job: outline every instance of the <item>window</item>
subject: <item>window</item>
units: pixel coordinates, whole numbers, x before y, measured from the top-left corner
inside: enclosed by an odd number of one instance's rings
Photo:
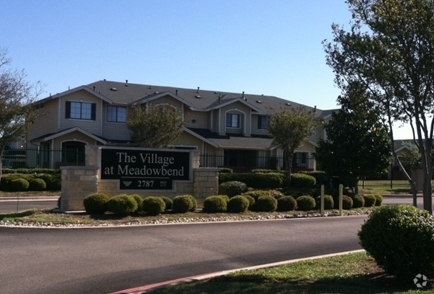
[[[107,121],[110,122],[126,122],[127,116],[127,114],[126,107],[116,106],[108,106],[107,109]]]
[[[77,102],[67,101],[66,104],[66,110],[65,117],[68,118],[76,119],[91,120],[95,120],[96,112],[96,104],[94,103],[82,102]]]
[[[226,127],[237,128],[241,127],[240,126],[240,114],[228,113],[226,115]]]
[[[267,129],[269,121],[269,117],[267,116],[259,116],[258,119],[258,129]]]

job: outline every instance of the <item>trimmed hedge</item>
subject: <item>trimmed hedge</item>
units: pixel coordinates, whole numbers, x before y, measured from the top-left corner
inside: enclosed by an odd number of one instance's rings
[[[323,171],[301,171],[297,173],[300,173],[312,176],[316,179],[316,186],[319,187],[324,184],[325,184],[327,177],[326,178],[326,173]]]
[[[195,211],[195,210],[197,206],[197,202],[195,198],[191,195],[179,195],[173,198],[173,211],[179,213],[184,213],[188,212]]]
[[[332,196],[330,195],[324,195],[324,209],[328,209],[329,210],[334,208],[334,200]],[[321,196],[317,196],[316,201],[316,207],[317,209],[321,209]]]
[[[410,205],[396,205],[392,206],[382,206],[376,209],[370,214],[369,218],[362,226],[358,234],[361,246],[375,259],[376,263],[388,273],[394,275],[399,279],[411,283],[416,274],[421,273],[429,277],[434,276],[434,219],[427,211],[418,209]]]
[[[166,207],[166,211],[169,210],[171,210],[173,207],[173,202],[171,198],[164,196],[161,197],[161,198],[165,203]]]
[[[219,184],[230,181],[237,181],[245,183],[249,187],[255,189],[272,189],[279,188],[283,186],[285,182],[285,174],[280,172],[276,172],[270,173],[219,173]]]
[[[365,206],[365,198],[361,195],[357,195],[352,198],[353,200],[353,208],[360,208]]]
[[[255,203],[254,208],[255,211],[264,212],[272,212],[276,210],[278,202],[277,199],[271,196],[261,196],[263,197],[259,197]]]
[[[136,194],[133,194],[129,196],[133,197],[137,204],[137,210],[133,212],[138,212],[142,211],[143,205],[143,198],[140,196]]]
[[[27,191],[29,188],[29,181],[23,178],[19,178],[11,181],[11,191]]]
[[[240,195],[247,191],[247,186],[245,183],[238,181],[229,181],[223,183],[219,185],[218,190],[218,194],[221,195],[226,195],[230,197],[237,196],[235,195]]]
[[[249,200],[245,197],[240,195],[238,196],[232,197],[227,204],[227,208],[228,212],[237,213],[242,213],[246,211],[248,209],[249,205]]]
[[[223,212],[227,211],[227,201],[225,197],[216,195],[214,196],[210,196],[205,199],[203,205],[203,212],[210,213]]]
[[[307,211],[315,209],[316,205],[316,202],[314,197],[308,195],[304,195],[299,197],[296,200],[298,209],[303,211]]]
[[[292,211],[296,209],[297,205],[297,201],[291,196],[284,196],[277,199],[277,210],[280,211]]]
[[[125,216],[134,212],[137,211],[138,206],[136,201],[132,196],[124,194],[123,194],[112,197],[107,203],[107,211],[108,211],[116,215],[123,216]]]
[[[374,195],[370,194],[367,194],[363,196],[363,197],[365,201],[365,205],[363,206],[368,207],[374,207],[376,203],[376,197]]]
[[[88,214],[104,214],[107,210],[107,203],[110,199],[111,198],[107,195],[103,193],[94,193],[84,198],[83,203],[85,210]],[[59,196],[59,200],[60,202],[60,198]]]
[[[290,186],[294,188],[305,188],[314,187],[316,183],[316,179],[313,176],[301,173],[295,173],[291,175],[291,181]]]
[[[166,204],[164,200],[160,197],[154,196],[149,196],[145,198],[144,198],[142,202],[142,210],[149,215],[154,215],[152,216],[158,215],[166,211]]]
[[[29,190],[32,191],[42,191],[46,190],[47,186],[45,181],[43,179],[39,178],[36,178],[29,181]]]

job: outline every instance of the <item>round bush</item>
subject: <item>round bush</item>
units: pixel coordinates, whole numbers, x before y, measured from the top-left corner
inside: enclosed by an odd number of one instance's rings
[[[316,183],[316,181],[315,177],[306,174],[300,173],[295,173],[291,175],[291,187],[296,188],[301,188],[314,187]]]
[[[285,196],[281,191],[275,190],[269,190],[267,191],[269,195],[269,196],[274,197],[276,199],[278,199],[284,196]]]
[[[107,195],[103,193],[96,193],[88,196],[84,198],[83,203],[85,210],[88,214],[104,214],[107,210],[107,203],[110,199],[111,198]]]
[[[312,196],[306,195],[302,196],[301,196],[296,199],[298,209],[303,211],[307,211],[315,209],[316,205],[316,201],[315,200]]]
[[[29,187],[29,181],[26,181],[28,180],[22,178],[18,178],[11,181],[11,190],[14,191],[27,191]]]
[[[248,209],[249,205],[249,200],[245,197],[240,195],[230,198],[230,199],[227,204],[227,209],[229,212],[238,213],[242,213],[246,211]]]
[[[375,196],[371,194],[366,194],[368,195],[364,195],[363,197],[365,201],[365,207],[371,207],[375,206],[376,202],[376,198]]]
[[[143,203],[143,198],[140,196],[136,194],[133,194],[129,196],[133,197],[137,204],[137,210],[134,212],[138,212],[142,211]]]
[[[343,195],[343,199],[342,208],[346,210],[348,210],[352,208],[353,206],[353,202],[352,198],[346,195]]]
[[[375,206],[381,206],[384,198],[383,197],[381,194],[372,194],[374,195],[376,199]]]
[[[137,203],[133,197],[128,195],[123,194],[110,198],[110,199],[107,203],[107,211],[108,211],[116,215],[123,216],[125,216],[136,211],[137,209]]]
[[[330,195],[324,195],[324,209],[333,209],[334,207],[334,200],[332,196]],[[317,209],[320,209],[321,207],[321,196],[317,196],[316,201],[316,205]]]
[[[409,205],[398,205],[394,206],[382,206],[376,209],[370,214],[369,218],[362,226],[358,234],[361,246],[366,250],[385,271],[409,282],[419,273],[429,276],[434,275],[434,219],[427,211],[418,209]]]
[[[254,206],[256,211],[265,212],[272,212],[276,210],[278,201],[274,197],[270,196],[262,196],[255,202],[255,206]]]
[[[190,195],[180,195],[173,198],[173,211],[179,213],[185,213],[191,211],[195,209],[195,203],[192,201],[196,199]]]
[[[291,196],[284,196],[277,199],[277,210],[280,211],[291,211],[296,209],[297,205],[297,201]]]
[[[165,202],[166,207],[166,211],[169,210],[171,210],[173,207],[173,202],[171,198],[164,196],[160,198]]]
[[[256,201],[255,198],[247,194],[242,194],[241,196],[245,197],[249,202],[249,206],[248,209],[252,209],[253,208]]]
[[[47,186],[45,181],[44,180],[39,178],[36,178],[29,181],[29,190],[32,191],[42,191],[46,190]]]
[[[219,189],[218,194],[225,195],[232,197],[238,195],[240,195],[247,191],[247,187],[245,183],[238,181],[229,181],[223,183],[219,185]]]
[[[203,211],[209,213],[221,212],[225,212],[227,209],[227,202],[225,198],[221,196],[209,196],[204,200],[203,207]]]
[[[253,197],[256,202],[260,197],[265,196],[269,196],[269,195],[268,191],[262,190],[251,190],[253,191],[248,191],[242,194],[242,196],[248,196]]]
[[[158,197],[150,196],[143,199],[142,207],[143,211],[147,213],[149,215],[158,215],[166,211],[166,204],[164,200],[160,197]]]
[[[365,206],[365,198],[363,196],[359,195],[355,195],[352,199],[353,199],[353,208],[360,208]]]
[[[37,177],[44,180],[46,184],[46,189],[49,190],[61,190],[61,179],[60,175],[54,174],[41,174]]]

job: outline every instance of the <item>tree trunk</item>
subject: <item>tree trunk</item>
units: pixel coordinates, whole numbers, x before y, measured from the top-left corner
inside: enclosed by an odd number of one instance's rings
[[[284,152],[285,156],[286,164],[286,183],[287,187],[290,187],[291,184],[292,166],[293,153],[289,152]]]

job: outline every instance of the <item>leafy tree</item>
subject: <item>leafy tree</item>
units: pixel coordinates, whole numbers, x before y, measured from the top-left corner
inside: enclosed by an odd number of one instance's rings
[[[28,127],[37,115],[31,103],[34,102],[42,91],[40,83],[33,85],[26,81],[26,74],[24,70],[19,71],[10,68],[11,59],[7,57],[7,50],[0,48],[0,179],[2,175],[2,161],[5,148],[12,143],[23,139]]]
[[[390,167],[391,155],[391,145],[387,130],[383,123],[381,123],[379,110],[372,105],[366,98],[362,89],[358,88],[361,85],[353,85],[351,94],[347,96],[340,96],[337,102],[341,105],[341,109],[333,113],[329,122],[325,124],[325,128],[327,135],[327,140],[320,140],[316,149],[315,157],[318,161],[321,167],[328,175],[339,176],[340,180],[347,186],[352,189],[355,194],[358,194],[358,181],[361,176],[374,176],[384,172]]]
[[[183,128],[185,124],[181,113],[168,106],[164,107],[154,106],[151,104],[146,104],[144,105],[136,105],[131,107],[127,123],[127,126],[132,133],[132,139],[138,143],[140,147],[153,148],[163,148],[167,147],[175,142],[183,132]]]
[[[281,109],[281,111],[276,112],[271,115],[269,120],[268,129],[269,134],[274,138],[274,143],[283,150],[283,154],[286,164],[286,181],[288,186],[290,186],[291,178],[291,170],[294,153],[296,149],[303,145],[303,141],[309,136],[313,134],[314,129],[317,123],[317,119],[315,117],[315,110],[311,111],[299,106],[298,108],[285,109]]]
[[[333,68],[335,75],[335,81],[345,94],[351,81],[358,81],[365,87],[368,99],[382,110],[389,128],[391,140],[393,141],[393,131],[392,127],[394,123],[409,123],[412,129],[414,141],[419,151],[424,175],[423,196],[425,209],[432,213],[432,193],[431,180],[433,172],[433,166],[431,154],[433,134],[433,121],[431,117],[434,110],[434,0],[346,0],[352,15],[351,29],[347,31],[334,23],[332,27],[334,37],[332,42],[324,41],[324,48],[327,55],[327,64]],[[409,175],[405,173],[412,187],[414,198],[416,195],[416,185]],[[395,151],[392,149],[395,158],[403,171],[405,171]]]

